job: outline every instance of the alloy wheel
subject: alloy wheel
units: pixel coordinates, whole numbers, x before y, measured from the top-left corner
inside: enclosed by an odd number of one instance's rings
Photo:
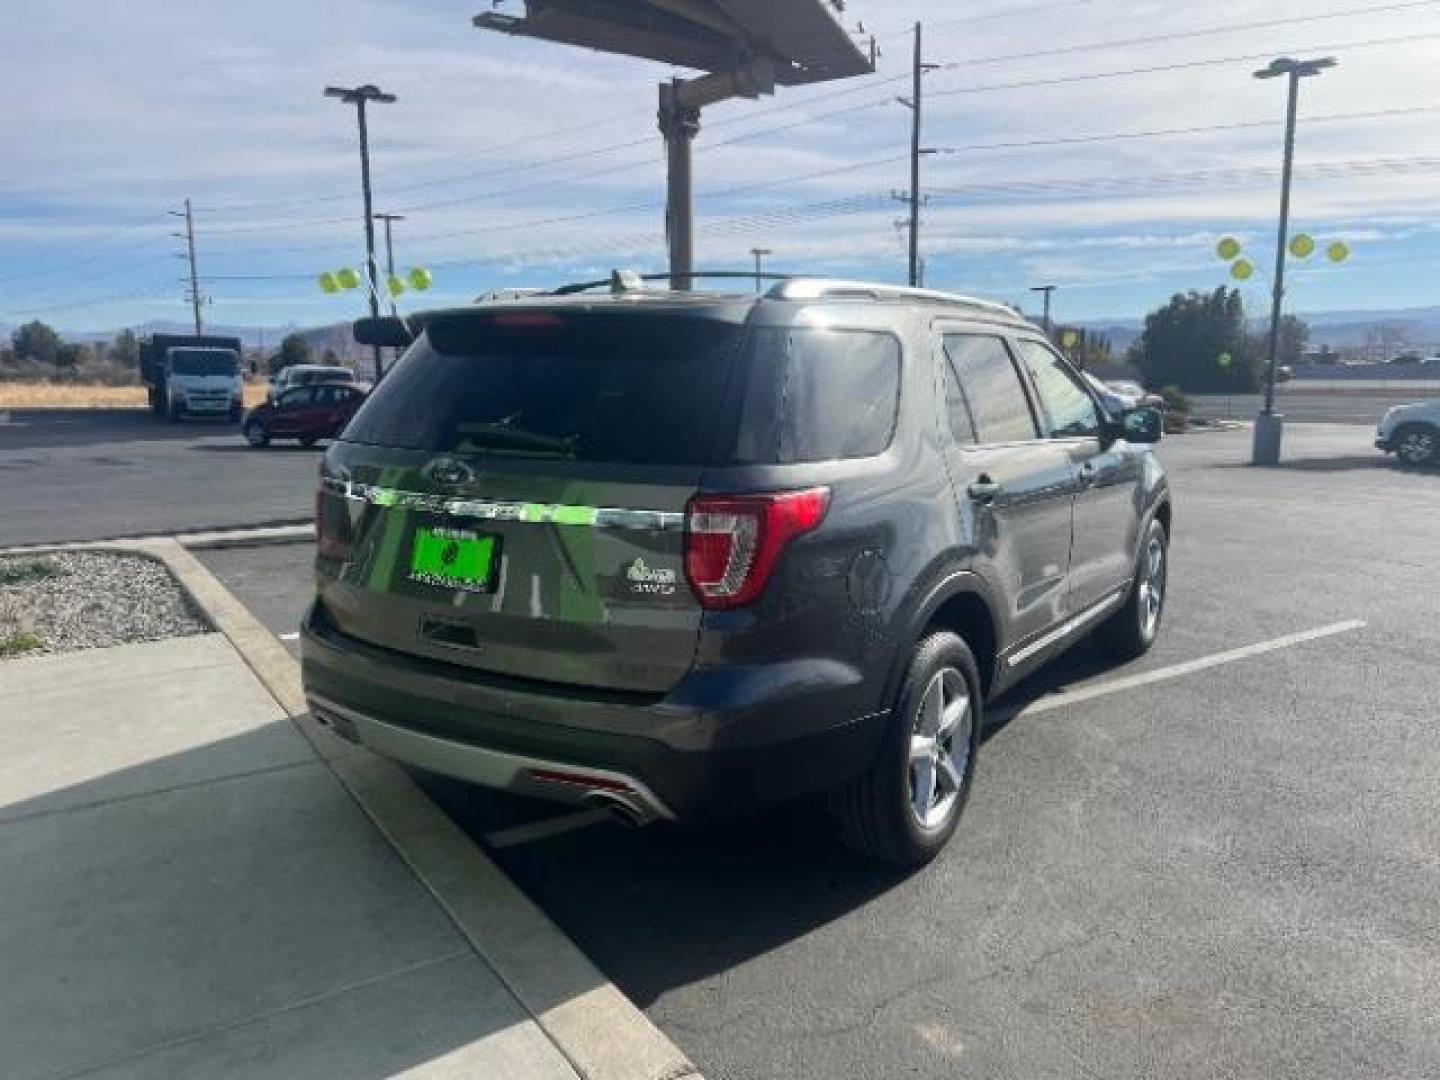
[[[1139,584],[1139,613],[1142,633],[1147,639],[1155,633],[1163,608],[1166,584],[1166,551],[1162,536],[1157,533],[1148,541]]]
[[[959,670],[947,666],[936,673],[926,688],[913,719],[908,766],[908,791],[911,814],[921,829],[935,830],[943,827],[956,806],[963,786],[971,751],[973,713],[967,683]]]

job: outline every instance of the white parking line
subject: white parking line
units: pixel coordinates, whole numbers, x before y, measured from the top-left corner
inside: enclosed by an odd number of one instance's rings
[[[280,640],[288,642],[298,640],[299,636],[299,631],[283,633],[277,635]]]
[[[1347,620],[1249,645],[1128,677],[1124,677],[1041,698],[1018,711],[1028,715],[1047,712],[1112,694],[1128,691],[1324,638],[1362,629],[1367,625],[1363,620]]]
[[[491,848],[501,849],[556,836],[604,822],[614,820],[612,815],[602,810],[588,809],[546,819],[528,824],[501,830],[485,835],[484,840]]]
[[[1363,629],[1367,624],[1362,620],[1349,620],[1287,635],[1146,672],[1044,697],[1018,710],[999,710],[986,718],[991,723],[1019,714],[1031,716],[1063,708],[1113,694],[1137,689],[1320,639]],[[484,840],[493,849],[502,849],[557,836],[611,820],[611,815],[602,810],[584,810],[486,834]]]

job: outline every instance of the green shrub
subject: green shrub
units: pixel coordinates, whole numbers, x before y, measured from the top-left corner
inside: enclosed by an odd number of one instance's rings
[[[0,561],[0,586],[25,583],[60,576],[63,572],[58,564],[51,559],[20,559],[16,560]]]
[[[1160,393],[1164,400],[1167,411],[1188,414],[1192,411],[1192,404],[1188,396],[1177,385],[1171,384],[1163,387]]]
[[[34,634],[26,631],[21,631],[4,636],[0,636],[0,658],[12,657],[42,648],[44,644],[42,640]]]

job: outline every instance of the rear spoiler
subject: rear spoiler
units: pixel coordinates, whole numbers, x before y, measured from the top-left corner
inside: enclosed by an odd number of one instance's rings
[[[355,341],[362,345],[382,347],[407,348],[414,342],[416,334],[406,319],[390,316],[360,318],[352,323],[352,331]]]

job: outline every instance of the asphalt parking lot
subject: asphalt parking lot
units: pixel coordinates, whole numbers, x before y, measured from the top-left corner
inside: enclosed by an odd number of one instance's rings
[[[823,815],[805,805],[701,829],[624,829],[611,823],[430,778],[427,790],[712,1078],[953,1076],[1278,1077],[1433,1076],[1440,1057],[1440,887],[1436,653],[1440,642],[1440,474],[1400,472],[1371,448],[1369,426],[1316,425],[1292,428],[1283,469],[1248,468],[1248,431],[1173,437],[1159,447],[1178,494],[1169,606],[1161,641],[1143,661],[1110,671],[1085,646],[995,707],[972,799],[954,844],[928,869],[906,876],[856,863],[837,843]],[[276,633],[291,633],[310,586],[307,546],[206,552],[204,559]]]
[[[0,411],[0,547],[36,543],[65,542],[306,520],[312,515],[314,482],[320,451],[284,442],[257,452],[246,446],[237,425],[199,419],[171,426],[142,410]]]

